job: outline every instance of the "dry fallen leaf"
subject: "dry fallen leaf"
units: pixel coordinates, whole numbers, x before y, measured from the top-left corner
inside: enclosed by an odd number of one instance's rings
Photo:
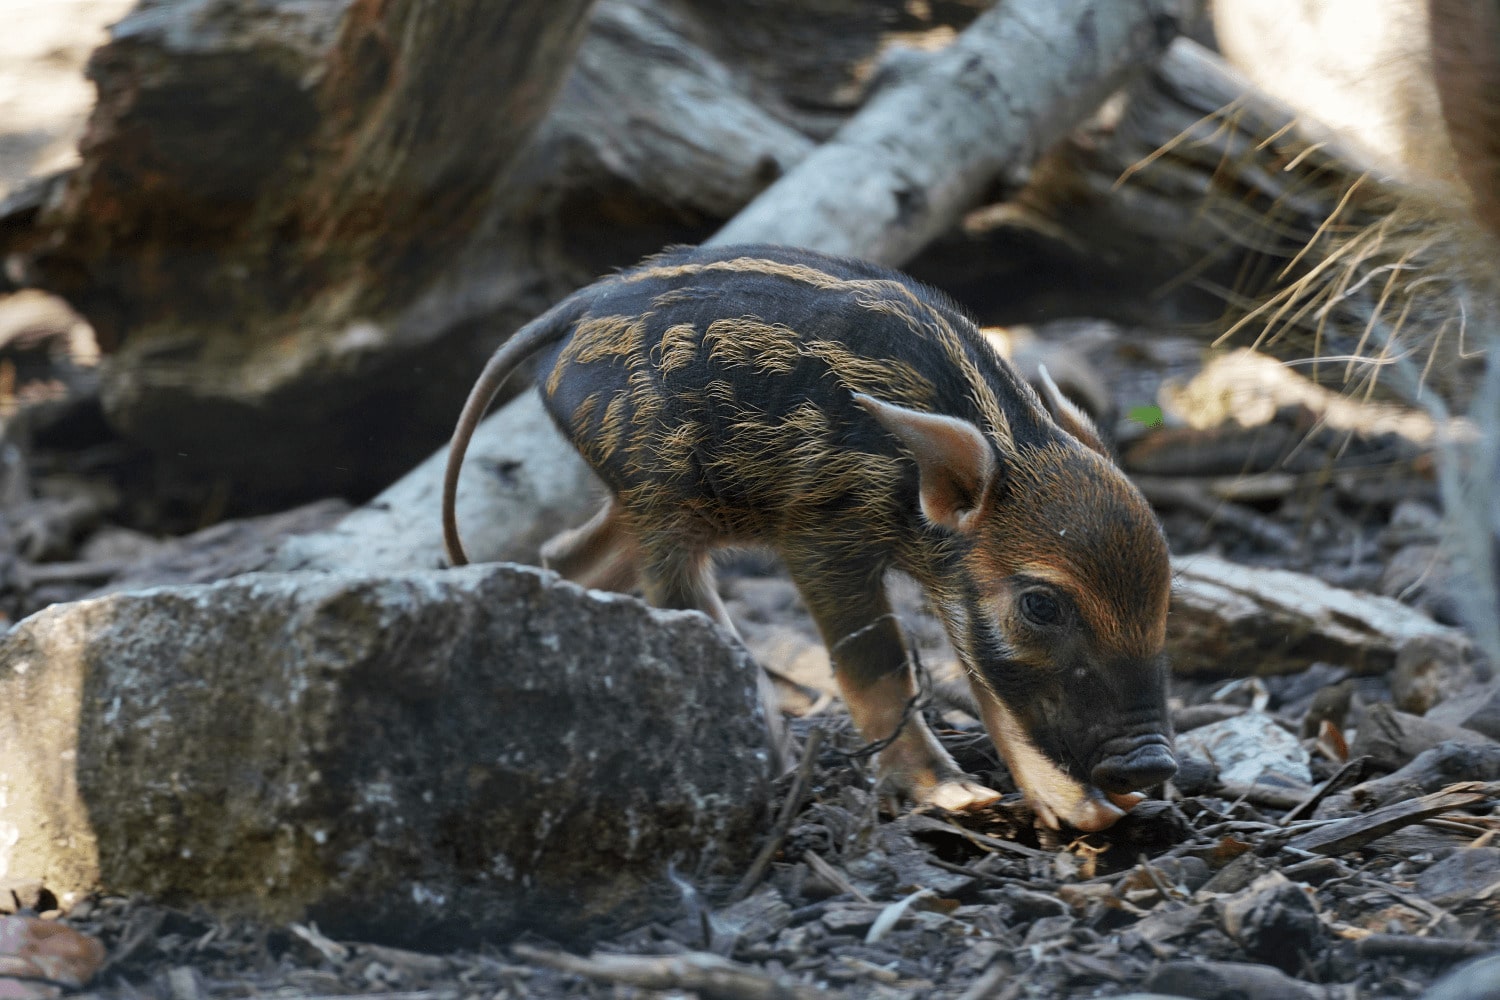
[[[1213,850],[1210,863],[1213,868],[1219,868],[1252,849],[1252,844],[1240,840],[1232,836],[1223,836]]]
[[[100,942],[58,922],[26,916],[0,916],[0,1000],[23,1000],[56,996],[64,988],[75,990],[82,988],[99,969],[105,959],[105,949]]]
[[[1331,719],[1323,719],[1320,723],[1315,749],[1328,759],[1343,763],[1348,762],[1350,753],[1347,741],[1339,727]]]

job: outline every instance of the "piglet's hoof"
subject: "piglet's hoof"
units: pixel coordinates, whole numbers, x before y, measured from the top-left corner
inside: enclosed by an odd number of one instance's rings
[[[976,782],[964,779],[942,781],[925,793],[920,802],[924,805],[933,806],[952,812],[973,811],[985,808],[1000,800],[1001,793]]]
[[[939,777],[934,774],[923,776],[923,780],[912,780],[911,776],[888,773],[880,779],[878,791],[882,800],[892,813],[899,813],[902,800],[924,807],[934,807],[953,812],[977,811],[991,805],[1002,799],[1002,794],[961,774]]]
[[[1086,834],[1095,834],[1113,826],[1134,808],[1146,801],[1146,796],[1139,792],[1128,792],[1123,795],[1109,795],[1097,789],[1089,789],[1085,796],[1067,816],[1062,817],[1067,825]],[[1054,819],[1046,825],[1058,830],[1058,822]]]

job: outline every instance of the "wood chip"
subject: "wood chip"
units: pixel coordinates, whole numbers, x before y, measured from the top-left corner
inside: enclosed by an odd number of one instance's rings
[[[328,938],[319,931],[315,924],[306,926],[294,923],[289,925],[289,929],[295,936],[299,937],[331,963],[338,965],[348,960],[350,956],[350,948]]]
[[[872,945],[878,942],[897,925],[913,903],[924,897],[934,895],[931,889],[921,888],[907,895],[901,899],[886,906],[880,913],[869,929],[864,941],[865,945]]]
[[[1274,809],[1293,809],[1302,803],[1308,794],[1300,790],[1257,782],[1221,781],[1219,785],[1224,797],[1239,801],[1247,801],[1259,806],[1263,806]]]
[[[809,732],[803,749],[802,756],[793,784],[782,804],[778,817],[771,833],[729,898],[734,901],[746,898],[755,888],[783,843],[800,808],[810,783],[812,774],[826,732],[820,725]]]

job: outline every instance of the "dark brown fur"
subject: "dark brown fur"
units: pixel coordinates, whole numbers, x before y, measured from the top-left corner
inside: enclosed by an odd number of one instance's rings
[[[1493,234],[1500,235],[1500,0],[1427,0],[1432,45],[1434,80],[1460,173],[1472,196],[1476,219]]]
[[[444,505],[445,535],[453,562],[464,562],[451,509],[463,448],[499,383],[523,355],[545,349],[538,380],[550,415],[611,489],[612,499],[590,523],[545,547],[548,562],[581,583],[625,588],[638,581],[658,606],[700,608],[729,626],[713,587],[710,556],[719,545],[765,544],[778,551],[823,633],[855,722],[868,739],[890,737],[913,690],[910,667],[883,591],[882,576],[892,567],[916,577],[932,598],[964,663],[992,736],[1045,820],[1098,829],[1120,815],[1095,784],[1128,807],[1136,790],[1171,773],[1162,642],[1170,581],[1166,547],[1149,507],[1108,458],[1088,422],[1053,391],[1045,404],[947,299],[903,276],[865,263],[781,247],[675,249],[580,291],[520,332],[491,360],[464,409],[450,458]],[[917,717],[882,755],[882,774],[900,791],[950,807],[978,806],[996,797],[961,774]],[[1039,626],[1033,614],[1040,592],[1061,617]]]

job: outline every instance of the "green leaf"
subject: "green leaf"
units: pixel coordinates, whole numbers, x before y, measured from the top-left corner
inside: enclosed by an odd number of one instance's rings
[[[1129,419],[1149,427],[1161,426],[1164,421],[1163,412],[1159,406],[1152,404],[1130,407],[1126,413]]]

